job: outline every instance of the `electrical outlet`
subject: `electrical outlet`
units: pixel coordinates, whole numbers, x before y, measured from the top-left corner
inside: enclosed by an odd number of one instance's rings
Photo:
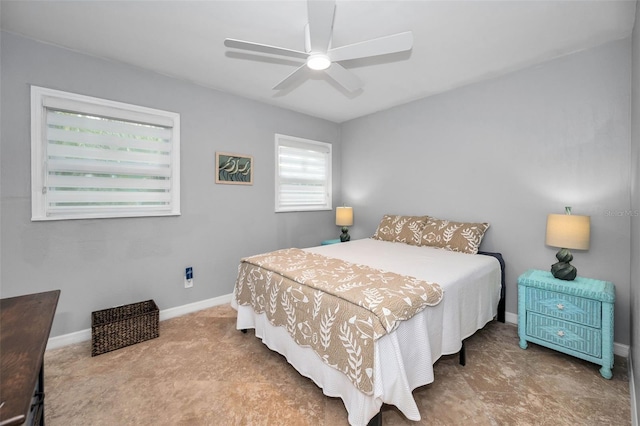
[[[185,270],[184,286],[185,288],[189,288],[193,287],[193,280],[194,282],[193,273],[193,268],[188,266]]]

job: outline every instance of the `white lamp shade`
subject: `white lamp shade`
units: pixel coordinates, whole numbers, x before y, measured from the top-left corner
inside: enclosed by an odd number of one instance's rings
[[[336,212],[336,226],[353,226],[353,207],[337,207]]]
[[[583,250],[588,250],[590,243],[590,216],[563,214],[550,214],[547,219],[546,240],[546,244],[553,247]]]

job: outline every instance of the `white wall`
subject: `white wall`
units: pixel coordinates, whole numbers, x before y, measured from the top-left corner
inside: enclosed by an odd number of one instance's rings
[[[32,41],[12,34],[1,33],[2,86],[1,103],[1,237],[0,293],[4,297],[56,289],[62,290],[52,332],[55,336],[89,328],[91,311],[153,298],[162,310],[232,293],[240,257],[290,246],[314,246],[339,234],[332,211],[300,213],[274,213],[274,132],[333,143],[334,160],[334,203],[340,203],[340,132],[337,124],[233,96],[149,72]],[[30,143],[29,88],[31,84],[181,113],[181,217],[30,222]],[[216,150],[254,155],[255,171],[253,186],[215,185],[214,162]],[[195,286],[184,290],[183,275],[185,266],[194,266]]]
[[[564,206],[572,206],[574,214],[590,214],[592,222],[591,249],[585,252],[574,251],[574,263],[580,275],[611,281],[616,285],[615,342],[629,344],[630,246],[630,217],[617,215],[630,209],[630,165],[629,158],[630,124],[630,57],[631,41],[627,39],[578,53],[493,80],[472,85],[345,123],[342,127],[343,153],[343,193],[345,201],[353,206],[356,218],[351,233],[355,239],[372,235],[384,213],[427,215],[455,220],[491,222],[491,226],[482,245],[482,249],[502,252],[507,266],[507,312],[517,313],[517,277],[529,268],[548,270],[558,249],[545,246],[544,238],[547,213],[564,213]]]

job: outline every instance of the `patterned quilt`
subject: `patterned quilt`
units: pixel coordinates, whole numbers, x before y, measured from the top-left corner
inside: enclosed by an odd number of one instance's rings
[[[401,321],[408,319],[428,306],[435,306],[442,300],[443,292],[440,285],[401,275],[347,262],[298,249],[285,249],[243,259],[240,263],[236,285],[235,296],[239,305],[250,305],[256,313],[265,314],[272,325],[285,327],[298,345],[311,347],[326,364],[343,372],[360,391],[371,396],[373,390],[374,342],[383,335],[396,329]]]

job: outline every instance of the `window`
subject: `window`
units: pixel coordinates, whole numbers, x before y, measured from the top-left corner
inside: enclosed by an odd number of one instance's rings
[[[275,139],[276,163],[276,193],[275,212],[322,210],[332,210],[331,159],[331,144],[288,136],[276,134]]]
[[[31,91],[32,138],[31,143],[32,190],[32,221],[45,220],[180,215],[180,118],[179,114],[32,86]]]

